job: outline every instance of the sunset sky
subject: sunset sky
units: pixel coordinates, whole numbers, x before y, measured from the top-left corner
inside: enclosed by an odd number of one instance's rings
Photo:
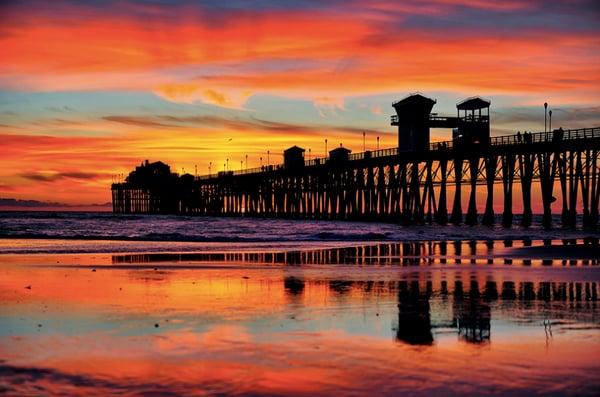
[[[416,90],[438,100],[434,112],[455,114],[455,102],[476,94],[491,99],[492,135],[501,135],[526,130],[543,130],[545,100],[553,111],[553,126],[568,128],[600,126],[600,8],[596,1],[440,0],[426,2],[376,1],[259,0],[183,1],[53,1],[0,1],[0,197],[81,204],[110,202],[110,185],[116,174],[125,174],[145,159],[165,161],[174,171],[207,174],[209,161],[217,171],[228,157],[234,170],[248,154],[250,168],[258,165],[269,149],[272,163],[280,162],[282,150],[295,144],[311,150],[313,156],[323,156],[325,137],[331,146],[341,143],[355,151],[362,151],[362,131],[367,131],[367,148],[375,148],[377,135],[381,137],[381,147],[396,146],[396,130],[388,124],[393,102]],[[433,131],[434,139],[449,139],[450,131]]]

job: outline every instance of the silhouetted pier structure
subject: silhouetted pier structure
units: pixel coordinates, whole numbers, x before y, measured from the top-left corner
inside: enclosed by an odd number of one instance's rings
[[[126,182],[112,185],[114,213],[169,213],[220,216],[248,216],[305,219],[373,220],[413,224],[431,222],[475,225],[479,222],[488,225],[494,224],[494,185],[501,184],[503,199],[502,224],[508,227],[513,224],[513,190],[518,183],[523,210],[521,221],[522,226],[531,226],[533,188],[538,186],[543,210],[542,226],[551,228],[554,192],[560,188],[562,226],[575,228],[579,202],[584,227],[594,228],[598,225],[600,196],[600,127],[497,136],[490,137],[489,101],[472,97],[457,105],[457,116],[440,116],[431,112],[435,101],[416,93],[393,104],[397,114],[391,117],[391,124],[398,127],[399,147],[356,153],[342,147],[332,150],[327,158],[304,160],[304,149],[296,147],[285,150],[284,164],[222,172],[197,177],[187,174],[180,176],[170,173],[163,163],[144,163],[128,176]],[[441,142],[429,142],[430,128],[451,128],[453,140]],[[477,205],[477,193],[482,190],[486,196],[484,210],[480,220]],[[463,209],[462,190],[468,191],[468,205]]]

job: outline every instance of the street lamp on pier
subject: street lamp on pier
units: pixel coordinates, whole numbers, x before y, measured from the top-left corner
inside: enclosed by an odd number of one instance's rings
[[[544,131],[546,134],[547,130],[547,112],[548,104],[546,101],[544,104],[544,112],[545,110],[544,119]]]
[[[363,152],[367,151],[366,150],[366,132],[363,131]]]

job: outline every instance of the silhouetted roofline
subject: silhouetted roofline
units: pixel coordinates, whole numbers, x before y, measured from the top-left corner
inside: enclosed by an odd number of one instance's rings
[[[436,103],[436,100],[425,96],[419,92],[415,92],[398,101],[392,103],[392,106],[395,107],[419,103],[426,103],[432,105]]]
[[[329,151],[329,153],[333,153],[342,152],[342,151],[344,152],[351,153],[351,150],[347,148],[343,147],[339,146],[341,147],[338,147]]]
[[[284,154],[285,153],[296,151],[305,152],[305,149],[302,148],[296,145],[293,146],[289,148],[284,150]]]
[[[457,110],[473,110],[490,107],[491,101],[483,99],[478,96],[473,96],[475,97],[470,97],[462,101],[457,104]]]

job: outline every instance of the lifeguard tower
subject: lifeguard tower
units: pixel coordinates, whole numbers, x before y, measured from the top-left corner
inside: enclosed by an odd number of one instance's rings
[[[426,151],[430,149],[430,128],[445,128],[452,129],[452,135],[455,149],[460,149],[470,148],[489,144],[490,134],[489,109],[491,102],[478,97],[468,98],[457,104],[457,116],[441,116],[431,111],[436,101],[420,94],[413,94],[392,104],[397,114],[391,117],[391,125],[398,126],[398,151],[403,152],[415,152]]]
[[[334,164],[338,164],[347,162],[349,160],[349,156],[351,152],[351,150],[344,147],[340,144],[340,146],[330,151],[329,152],[329,161]]]
[[[284,167],[287,169],[293,169],[302,168],[304,165],[304,157],[305,149],[299,147],[295,145],[285,150],[284,151]]]
[[[471,146],[488,145],[490,137],[490,130],[489,109],[491,102],[478,97],[471,97],[457,104],[457,113],[458,123],[457,128],[453,130],[453,139],[457,144],[457,146]]]
[[[430,126],[429,120],[431,111],[436,101],[417,93],[409,96],[392,104],[397,114],[392,116],[391,121],[391,125],[398,126],[398,147],[400,151],[423,151],[428,150],[430,138]]]

